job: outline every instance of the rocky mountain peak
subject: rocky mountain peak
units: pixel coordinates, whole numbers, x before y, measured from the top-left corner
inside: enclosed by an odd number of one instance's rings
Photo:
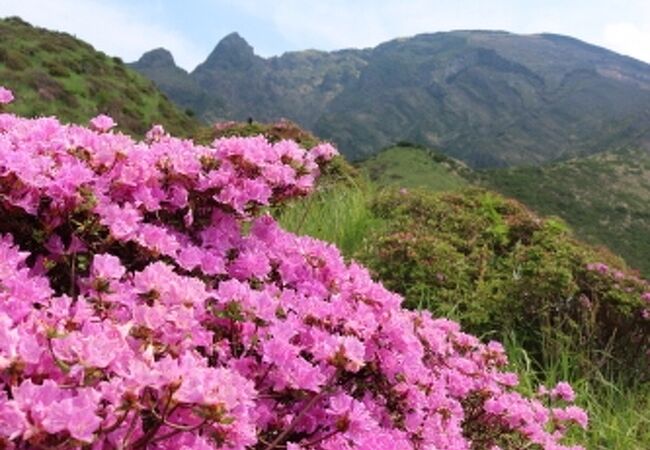
[[[238,33],[234,32],[224,37],[216,46],[210,54],[202,66],[207,69],[216,68],[245,69],[252,65],[257,59],[262,59],[255,55],[253,47],[243,38]]]
[[[176,65],[173,56],[170,51],[164,48],[157,48],[144,53],[141,57],[136,63],[140,67],[160,68],[171,67],[176,67]]]

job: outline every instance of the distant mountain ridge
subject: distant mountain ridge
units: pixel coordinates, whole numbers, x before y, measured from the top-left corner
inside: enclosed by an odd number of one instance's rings
[[[501,31],[454,31],[420,35],[392,40],[369,49],[326,52],[313,50],[289,52],[277,57],[261,58],[237,32],[222,39],[205,61],[189,74],[177,67],[169,53],[160,49],[146,54],[130,66],[154,81],[171,99],[208,121],[226,119],[270,121],[285,117],[338,144],[348,159],[360,159],[402,139],[433,147],[474,167],[495,167],[536,164],[615,149],[650,141],[650,65],[570,37],[550,34],[518,35]]]

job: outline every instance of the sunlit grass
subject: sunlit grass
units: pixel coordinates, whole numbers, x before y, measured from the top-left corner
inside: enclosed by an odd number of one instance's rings
[[[306,198],[295,201],[276,213],[277,218],[284,229],[302,235],[308,235],[335,244],[345,256],[350,257],[357,251],[370,231],[382,226],[382,221],[374,216],[370,210],[369,205],[373,190],[371,186],[349,185],[334,185],[323,188]]]
[[[540,384],[550,387],[561,381],[569,381],[576,392],[576,404],[587,411],[589,418],[589,425],[586,431],[574,429],[570,436],[572,442],[583,445],[589,450],[650,450],[650,387],[647,382],[611,379],[598,372],[592,374],[588,379],[583,377],[574,377],[573,374],[579,372],[579,368],[574,366],[582,357],[576,350],[566,349],[555,358],[547,358],[542,366],[538,365],[523,348],[515,336],[511,335],[503,339],[509,359],[511,369],[519,375],[519,390],[526,395],[533,395]]]

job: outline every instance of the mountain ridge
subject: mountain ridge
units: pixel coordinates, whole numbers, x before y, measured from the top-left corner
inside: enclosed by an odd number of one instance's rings
[[[285,117],[336,143],[350,160],[362,159],[397,141],[406,140],[435,148],[476,168],[532,165],[610,150],[625,145],[636,145],[650,140],[650,65],[571,37],[547,33],[524,35],[492,30],[460,30],[449,32],[422,33],[414,36],[393,39],[368,49],[346,49],[329,52],[314,50],[288,52],[267,59],[256,55],[252,46],[237,33],[231,33],[219,42],[205,62],[189,73],[169,78],[164,70],[153,67],[141,59],[131,66],[153,80],[169,97],[206,120],[247,120],[271,121]],[[191,88],[202,93],[193,97],[180,94]],[[216,108],[205,99],[218,99]]]
[[[221,39],[203,63],[196,67],[193,72],[201,71],[199,69],[229,68],[245,70],[258,59],[264,59],[255,54],[252,46],[236,32],[232,32]]]

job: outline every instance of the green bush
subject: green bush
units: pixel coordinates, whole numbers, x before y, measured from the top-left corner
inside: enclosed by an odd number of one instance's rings
[[[30,61],[24,56],[19,52],[13,49],[9,48],[5,48],[0,50],[0,62],[4,64],[8,68],[15,71],[20,71],[24,70],[30,66]]]
[[[650,290],[647,283],[626,271],[623,263],[613,256],[575,241],[565,225],[557,219],[541,220],[516,202],[482,190],[475,189],[457,193],[434,193],[419,191],[389,190],[378,195],[372,206],[373,213],[386,222],[385,229],[369,238],[357,257],[367,264],[388,287],[403,294],[409,307],[430,309],[436,314],[458,319],[471,333],[497,337],[515,333],[531,354],[539,360],[554,357],[570,345],[583,357],[578,363],[583,375],[624,368],[627,375],[648,377],[647,353],[650,348],[650,321],[643,318],[643,293]]]
[[[69,75],[69,70],[65,66],[55,61],[49,60],[43,63],[44,66],[48,73],[49,74],[56,77],[65,77]]]

